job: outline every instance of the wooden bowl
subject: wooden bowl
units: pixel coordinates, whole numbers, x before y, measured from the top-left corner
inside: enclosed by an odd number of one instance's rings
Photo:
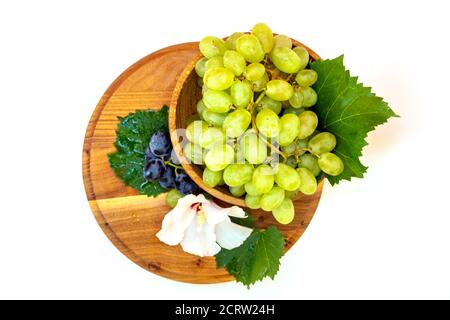
[[[205,191],[215,197],[225,202],[242,207],[247,207],[244,198],[239,198],[232,195],[229,191],[227,187],[223,186],[212,188],[205,185],[202,178],[203,169],[199,166],[188,162],[183,153],[181,143],[183,138],[176,129],[186,128],[188,119],[197,113],[196,107],[197,103],[202,97],[202,92],[197,83],[198,76],[195,71],[195,65],[197,61],[203,57],[200,53],[188,64],[179,77],[172,95],[169,111],[169,129],[174,150],[183,167],[186,172],[197,185]],[[310,58],[314,61],[320,58],[314,51],[298,41],[291,39],[294,47],[300,46],[305,48],[309,52]]]

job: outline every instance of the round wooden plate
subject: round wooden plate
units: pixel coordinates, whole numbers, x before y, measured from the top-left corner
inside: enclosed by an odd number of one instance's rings
[[[86,133],[83,151],[83,177],[88,201],[97,221],[107,236],[118,249],[136,264],[158,275],[175,280],[192,283],[216,283],[234,280],[224,269],[217,269],[213,257],[202,258],[183,252],[179,246],[171,247],[159,241],[154,235],[159,231],[163,217],[170,209],[165,203],[165,195],[163,194],[155,198],[139,195],[137,191],[124,185],[109,166],[107,155],[115,150],[114,143],[116,138],[117,118],[139,109],[159,109],[162,105],[170,103],[172,93],[179,75],[190,61],[199,54],[198,43],[185,43],[164,48],[145,57],[127,69],[114,81],[101,98],[90,120]],[[263,228],[275,223],[286,238],[286,251],[298,240],[312,219],[321,196],[323,183],[321,183],[316,194],[302,197],[295,202],[296,215],[294,221],[286,226],[277,224],[270,213],[257,210],[248,210],[253,216],[257,226]]]

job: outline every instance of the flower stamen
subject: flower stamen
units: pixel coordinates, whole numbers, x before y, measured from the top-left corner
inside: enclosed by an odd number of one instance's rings
[[[201,205],[200,205],[197,210],[197,221],[200,227],[201,226],[206,223],[206,217],[203,209]]]

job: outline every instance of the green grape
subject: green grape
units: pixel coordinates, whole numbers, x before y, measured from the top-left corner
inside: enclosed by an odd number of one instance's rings
[[[203,82],[203,78],[198,77],[197,80],[197,84],[199,87],[203,87],[204,83]]]
[[[300,156],[300,155],[304,154],[307,150],[306,149],[308,148],[308,144],[309,140],[307,139],[299,139],[295,142],[296,146],[296,154]]]
[[[265,108],[271,109],[273,111],[277,114],[278,114],[281,112],[282,108],[282,103],[278,101],[272,99],[266,96],[264,96],[256,106],[256,108],[258,112]]]
[[[241,37],[241,36],[245,34],[241,32],[235,32],[226,39],[225,44],[227,48],[227,49],[232,50],[236,50],[236,43],[237,39]]]
[[[335,136],[331,133],[327,132],[323,132],[316,135],[309,140],[309,142],[308,146],[313,154],[319,155],[320,154],[326,153],[331,151],[335,148],[336,144],[336,140]]]
[[[244,58],[237,52],[233,50],[228,50],[224,53],[223,60],[224,66],[230,70],[235,74],[233,75],[239,76],[243,73],[246,67],[246,62]]]
[[[303,95],[301,91],[297,90],[295,90],[293,95],[292,96],[289,100],[289,104],[294,108],[296,109],[300,109],[302,107],[303,103]]]
[[[233,161],[234,155],[234,150],[230,145],[226,144],[216,144],[205,154],[204,161],[208,169],[215,171],[220,171],[226,168]]]
[[[205,63],[205,72],[210,69],[218,67],[224,67],[223,60],[223,56],[218,56],[208,59]]]
[[[232,104],[232,99],[230,95],[224,91],[220,91],[209,89],[204,92],[203,97],[203,101],[207,108],[211,111],[219,113],[225,113],[229,111]]]
[[[166,204],[172,208],[176,207],[178,200],[184,197],[185,196],[180,193],[179,193],[177,189],[171,189],[166,195]]]
[[[212,125],[216,127],[222,127],[223,122],[227,115],[227,113],[217,113],[207,109],[202,112],[202,116],[203,120]]]
[[[318,118],[316,114],[314,112],[310,111],[305,111],[298,116],[300,125],[300,129],[298,133],[298,138],[300,139],[304,139],[312,135],[316,129],[318,124]]]
[[[329,175],[334,176],[336,176],[342,173],[344,169],[344,165],[341,159],[336,155],[332,153],[328,152],[327,153],[321,154],[321,155],[318,161],[318,164],[322,171]]]
[[[200,144],[201,137],[203,133],[208,127],[207,123],[203,121],[199,120],[195,120],[188,125],[186,129],[186,136],[188,140],[194,143],[199,144]]]
[[[279,47],[285,47],[291,49],[292,47],[292,42],[290,38],[285,35],[277,35],[273,37],[274,44],[274,48]]]
[[[272,168],[268,165],[264,164],[259,166],[254,170],[252,179],[252,183],[256,190],[257,191],[261,193],[265,193],[269,192],[272,188],[274,184],[274,172]]]
[[[251,114],[247,110],[242,108],[239,108],[234,111],[228,114],[223,123],[222,126],[225,131],[227,136],[235,138],[241,136],[247,129],[251,122]]]
[[[299,167],[303,167],[308,169],[315,175],[313,176],[318,176],[321,172],[321,170],[318,164],[318,158],[313,155],[309,153],[304,153],[306,154],[301,155],[299,159],[299,163],[298,165]]]
[[[295,47],[293,50],[299,57],[301,61],[300,71],[301,70],[303,69],[308,65],[309,61],[309,54],[307,50],[305,48],[301,47]]]
[[[269,81],[269,77],[267,73],[264,73],[263,77],[262,78],[255,81],[252,81],[252,87],[254,92],[258,92],[263,91],[266,87],[266,86]]]
[[[302,93],[303,97],[303,107],[310,107],[316,104],[317,100],[318,99],[317,94],[314,89],[310,87],[305,87],[307,88],[300,87],[299,90]]]
[[[206,71],[206,67],[205,65],[207,61],[207,58],[204,57],[202,58],[196,62],[195,66],[195,70],[198,76],[202,78],[203,78],[204,75]]]
[[[285,191],[285,198],[294,199],[296,197],[297,197],[299,191],[297,190],[293,191]]]
[[[223,178],[223,171],[212,171],[207,168],[205,168],[203,172],[203,174],[202,178],[205,185],[211,188],[213,188],[219,185]]]
[[[314,175],[309,169],[302,167],[301,167],[296,170],[300,178],[301,182],[299,189],[302,193],[307,195],[311,195],[315,193],[317,189],[317,183],[316,179]]]
[[[224,178],[223,180],[223,175],[222,173],[221,179],[218,185],[218,186],[222,186],[225,185]]]
[[[297,137],[299,133],[300,128],[300,124],[299,117],[294,114],[285,114],[280,118],[281,128],[278,138],[278,141],[281,146],[286,146],[292,143]]]
[[[199,100],[196,106],[197,113],[199,116],[202,121],[203,119],[203,113],[206,109],[206,107],[203,102],[202,100]]]
[[[231,164],[225,168],[223,176],[226,184],[231,187],[236,187],[251,181],[253,173],[253,166],[250,164]]]
[[[223,55],[226,50],[226,48],[225,44],[223,40],[219,38],[211,36],[207,36],[201,40],[199,44],[199,48],[201,52],[205,57],[210,58],[214,57],[215,56]]]
[[[301,60],[297,54],[291,49],[286,47],[276,47],[270,52],[270,57],[275,66],[281,71],[285,73],[291,74],[296,73],[300,70],[301,64]]]
[[[275,177],[275,181],[277,185],[285,190],[289,191],[293,191],[299,188],[301,183],[300,178],[296,171],[291,167],[285,164],[281,163],[279,163],[276,168],[275,171],[276,172]]]
[[[296,167],[297,169],[297,164],[298,164],[297,160],[295,156],[289,156],[286,160],[286,164],[291,167],[295,169]]]
[[[258,113],[256,117],[256,125],[259,131],[264,135],[269,138],[278,136],[281,128],[281,122],[276,113],[270,109],[265,108]]]
[[[254,196],[247,194],[245,198],[246,205],[250,208],[253,209],[259,209],[261,206],[261,195],[255,196]]]
[[[307,87],[311,86],[317,81],[318,77],[317,72],[313,70],[309,69],[304,69],[297,73],[296,77],[295,79],[298,85],[302,87]]]
[[[260,203],[261,203],[261,208],[265,211],[271,211],[278,207],[281,204],[285,197],[285,192],[282,188],[278,186],[274,186],[269,192],[262,195]]]
[[[247,61],[251,63],[263,61],[264,57],[264,51],[257,37],[253,35],[245,34],[236,40],[236,49],[245,59]]]
[[[245,194],[245,190],[244,185],[239,185],[241,186],[233,187],[229,187],[230,192],[233,196],[238,197],[240,197],[244,195]]]
[[[290,113],[298,115],[305,111],[305,108],[297,108],[289,107],[284,110],[284,114],[286,114]]]
[[[295,216],[295,211],[293,203],[291,199],[286,197],[285,198],[281,203],[279,206],[272,210],[272,213],[275,219],[281,224],[288,224],[292,222]]]
[[[257,37],[262,46],[265,53],[269,53],[272,49],[274,44],[273,35],[272,31],[266,24],[262,23],[257,23],[253,28],[251,32],[251,33]]]
[[[251,101],[253,97],[253,93],[251,84],[247,81],[243,80],[245,81],[236,80],[231,87],[230,91],[233,103],[235,106],[245,108]]]
[[[262,193],[257,190],[252,182],[251,181],[244,184],[244,186],[245,192],[250,195],[255,196],[261,195]]]
[[[297,139],[297,140],[286,146],[281,146],[281,151],[282,151],[288,155],[294,155],[292,154],[300,155],[304,154],[306,152],[306,148],[308,148],[308,139]]]
[[[279,80],[272,80],[267,83],[266,95],[273,99],[277,101],[285,101],[290,99],[294,93],[294,91],[292,85],[287,82],[288,81],[277,79]]]
[[[184,156],[192,163],[200,165],[204,163],[203,159],[204,155],[204,152],[202,148],[198,145],[191,142],[189,142],[184,146],[183,151]]]
[[[206,149],[210,149],[214,144],[219,143],[221,144],[225,142],[226,138],[224,133],[221,129],[214,127],[207,127],[209,128],[205,129],[200,137],[200,146]]]
[[[263,140],[258,137],[254,132],[248,132],[240,139],[239,143],[242,154],[247,161],[252,164],[259,164],[265,161],[267,154],[267,146]]]
[[[252,81],[256,81],[262,78],[266,72],[264,65],[260,63],[250,63],[246,68],[244,72],[244,75],[247,80]]]
[[[286,146],[281,146],[281,151],[287,154],[288,155],[294,154],[296,151],[297,147],[296,142],[293,142]]]
[[[207,70],[204,76],[203,80],[208,89],[217,90],[219,91],[227,89],[233,84],[234,80],[234,76],[233,72],[226,68],[222,67],[212,68]]]

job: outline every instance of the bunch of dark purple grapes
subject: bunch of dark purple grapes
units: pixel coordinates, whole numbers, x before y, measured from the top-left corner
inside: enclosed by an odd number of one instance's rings
[[[182,195],[193,194],[198,194],[199,190],[198,187],[182,169],[174,151],[168,133],[161,131],[157,131],[152,136],[145,153],[145,164],[143,174],[145,179],[154,182],[158,182],[164,189],[172,189],[176,188]]]

